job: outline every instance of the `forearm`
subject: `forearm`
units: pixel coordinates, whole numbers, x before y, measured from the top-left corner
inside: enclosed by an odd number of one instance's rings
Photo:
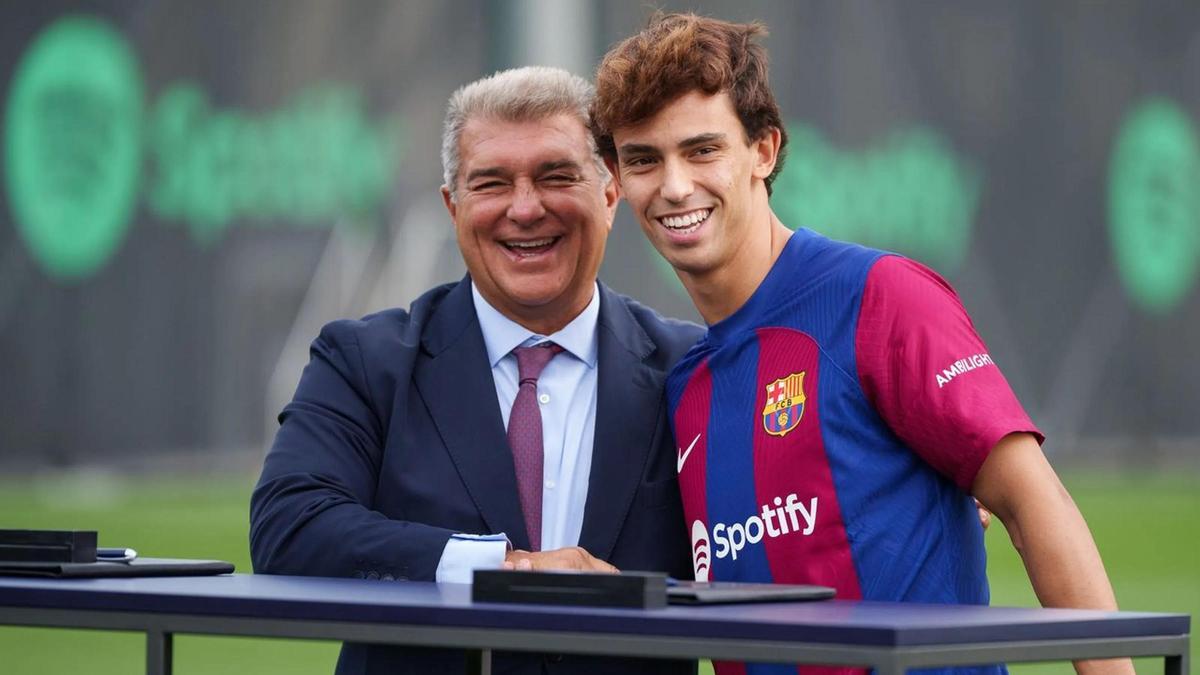
[[[1056,481],[1038,508],[1029,508],[1000,516],[1024,564],[1036,595],[1043,606],[1105,609],[1114,611],[1118,606],[1097,548],[1082,515],[1065,489]]]
[[[981,469],[975,483],[975,496],[1001,520],[1023,561],[1036,595],[1043,606],[1116,610],[1117,603],[1095,543],[1080,511],[1046,460],[1036,442],[1025,433],[1001,439]],[[1127,659],[1100,661],[1077,661],[1074,666],[1080,675],[1133,674],[1132,662]]]
[[[1037,510],[1005,524],[1014,545],[1021,556],[1036,595],[1043,606],[1116,610],[1117,603],[1095,543],[1080,512],[1065,490],[1061,490],[1056,508]],[[1133,668],[1129,659],[1076,661],[1074,665],[1078,675],[1132,674]]]
[[[261,482],[251,500],[250,548],[255,571],[260,573],[347,577],[385,577],[432,581],[444,546],[454,531],[411,522],[393,520],[367,508],[342,492],[301,473]]]

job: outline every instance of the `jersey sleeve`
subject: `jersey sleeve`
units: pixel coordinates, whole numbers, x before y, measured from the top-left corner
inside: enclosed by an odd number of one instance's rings
[[[1045,439],[1021,406],[981,338],[953,289],[935,272],[914,261],[891,254],[878,259],[867,276],[856,334],[856,366],[863,391],[891,430],[929,464],[969,493],[977,472],[992,449],[1007,433],[1032,432],[1040,443]]]

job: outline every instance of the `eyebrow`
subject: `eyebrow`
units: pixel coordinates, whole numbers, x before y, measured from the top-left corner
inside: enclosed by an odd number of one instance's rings
[[[493,177],[498,178],[507,178],[512,174],[511,170],[501,167],[487,167],[473,170],[466,177],[466,183],[477,179]],[[581,167],[577,162],[567,159],[544,162],[535,167],[537,175],[563,169],[579,171]]]
[[[718,132],[709,132],[700,134],[686,138],[677,143],[677,148],[684,149],[710,143],[719,142],[724,142],[726,138],[726,134]],[[658,150],[656,146],[645,144],[637,144],[632,143],[620,145],[619,154],[656,154]]]
[[[466,177],[465,182],[470,182],[479,178],[494,177],[498,177],[503,178],[509,175],[508,171],[499,167],[490,167],[472,170]]]
[[[579,171],[581,168],[579,164],[572,160],[564,160],[544,162],[538,165],[536,173],[541,174],[563,169],[567,169],[575,171]]]
[[[618,154],[636,154],[640,155],[645,154],[653,154],[657,152],[657,148],[651,145],[643,144],[630,144],[622,144],[618,149]]]
[[[726,138],[726,134],[718,132],[711,132],[696,135],[685,139],[678,143],[677,147],[681,149],[706,144],[717,142],[724,142]]]

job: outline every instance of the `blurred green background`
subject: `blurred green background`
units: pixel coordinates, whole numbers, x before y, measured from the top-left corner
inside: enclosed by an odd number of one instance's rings
[[[1053,440],[1052,455],[1095,532],[1123,608],[1200,614],[1200,360],[1187,356],[1200,339],[1200,7],[1198,0],[872,3],[770,0],[474,0],[193,2],[188,0],[41,0],[0,3],[0,355],[0,526],[97,529],[105,545],[134,547],[146,555],[228,559],[248,573],[247,502],[257,468],[322,323],[407,304],[432,285],[460,278],[464,269],[440,199],[440,122],[453,89],[498,69],[527,64],[557,65],[586,76],[611,44],[643,27],[653,5],[769,24],[772,78],[792,147],[772,204],[786,224],[909,255],[935,268],[954,285],[1020,400]],[[0,675],[142,672],[141,635],[0,627]],[[176,641],[176,673],[330,674],[336,644],[183,636]],[[648,245],[628,208],[619,209],[600,278],[669,316],[699,318],[673,272]],[[1036,605],[1019,561],[999,524],[989,534],[994,605]],[[1013,668],[1018,673],[1071,671],[1057,664]],[[1146,660],[1142,672],[1161,672],[1160,661]]]
[[[239,572],[249,572],[247,505],[254,475],[176,479],[134,478],[98,473],[0,483],[0,524],[7,527],[96,529],[102,545],[134,547],[145,556],[219,558],[235,562]],[[1200,614],[1200,495],[1194,473],[1142,473],[1131,471],[1069,472],[1062,476],[1087,519],[1100,548],[1123,609]],[[90,675],[122,675],[143,672],[145,646],[141,634],[0,627],[0,674],[33,675],[86,672]],[[175,642],[175,672],[179,675],[224,675],[235,673],[262,675],[326,675],[332,672],[338,650],[335,643],[181,636]],[[995,605],[1037,606],[1020,562],[1000,524],[988,532],[989,570]],[[1071,672],[1067,663],[1012,666],[1013,673]],[[1161,673],[1162,659],[1144,659],[1137,662],[1139,673]],[[1200,661],[1200,650],[1193,641],[1192,661]]]

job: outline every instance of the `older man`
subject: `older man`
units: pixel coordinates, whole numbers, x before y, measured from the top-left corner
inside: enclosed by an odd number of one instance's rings
[[[281,425],[251,501],[251,549],[256,572],[382,579],[466,581],[472,568],[496,567],[660,570],[690,577],[689,549],[675,476],[676,455],[667,423],[663,387],[666,372],[699,336],[698,327],[667,320],[595,280],[619,196],[587,133],[591,85],[555,69],[525,68],[497,74],[459,89],[450,100],[443,141],[444,199],[469,273],[463,280],[429,290],[409,307],[327,325],[314,343],[294,399],[280,415]],[[346,645],[339,660],[338,673],[429,673],[462,670],[465,657],[453,651]],[[633,673],[691,672],[694,663],[516,654],[497,654],[496,672]]]

